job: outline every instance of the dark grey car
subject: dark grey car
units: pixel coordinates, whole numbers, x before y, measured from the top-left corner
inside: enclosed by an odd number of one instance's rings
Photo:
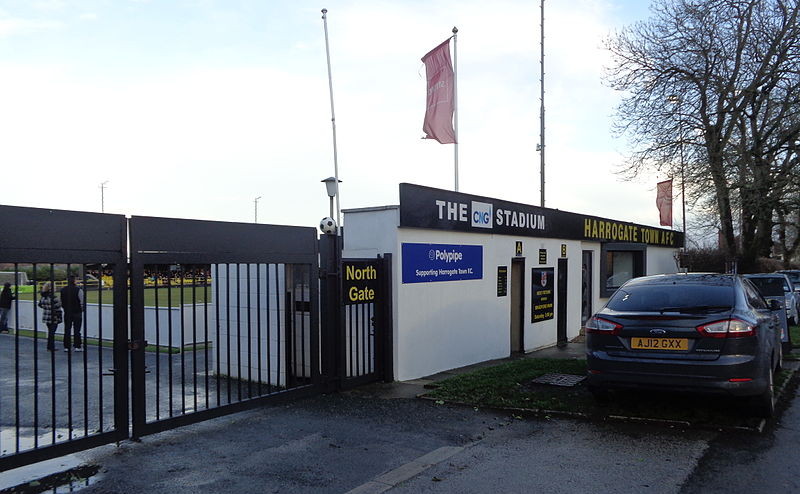
[[[603,309],[594,315],[586,324],[588,385],[596,396],[604,396],[609,388],[641,388],[729,395],[746,398],[750,402],[753,412],[761,416],[770,416],[774,410],[772,385],[774,371],[780,367],[782,355],[778,327],[773,311],[780,309],[775,302],[768,303],[750,282],[737,275],[691,273],[642,277],[629,280],[613,294]]]

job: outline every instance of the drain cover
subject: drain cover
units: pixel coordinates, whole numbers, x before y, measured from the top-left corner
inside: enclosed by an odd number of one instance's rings
[[[532,380],[535,383],[569,387],[574,386],[584,380],[586,376],[571,375],[567,374],[549,373]]]

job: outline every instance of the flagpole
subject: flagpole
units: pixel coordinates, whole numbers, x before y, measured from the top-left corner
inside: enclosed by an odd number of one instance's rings
[[[327,22],[327,8],[321,9],[324,27],[326,51],[329,86],[333,145],[334,173],[334,178],[336,206],[336,214],[337,230],[341,236],[340,199],[338,167],[337,146],[333,91],[331,67],[329,48],[329,44]]]
[[[455,184],[455,192],[459,191],[458,160],[458,120],[457,77],[457,34],[458,30],[457,27],[453,27],[452,31],[453,35],[453,50],[454,58],[453,56],[454,86],[454,133],[455,137],[454,150],[454,162]]]

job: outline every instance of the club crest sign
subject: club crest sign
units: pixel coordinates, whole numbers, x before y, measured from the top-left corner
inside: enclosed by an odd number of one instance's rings
[[[532,297],[531,322],[536,323],[554,318],[554,268],[533,268],[531,272]]]

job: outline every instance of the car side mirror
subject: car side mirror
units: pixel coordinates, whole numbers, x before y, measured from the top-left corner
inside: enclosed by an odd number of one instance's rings
[[[782,303],[778,300],[772,299],[773,300],[769,300],[769,306],[770,310],[780,310],[784,308]]]

